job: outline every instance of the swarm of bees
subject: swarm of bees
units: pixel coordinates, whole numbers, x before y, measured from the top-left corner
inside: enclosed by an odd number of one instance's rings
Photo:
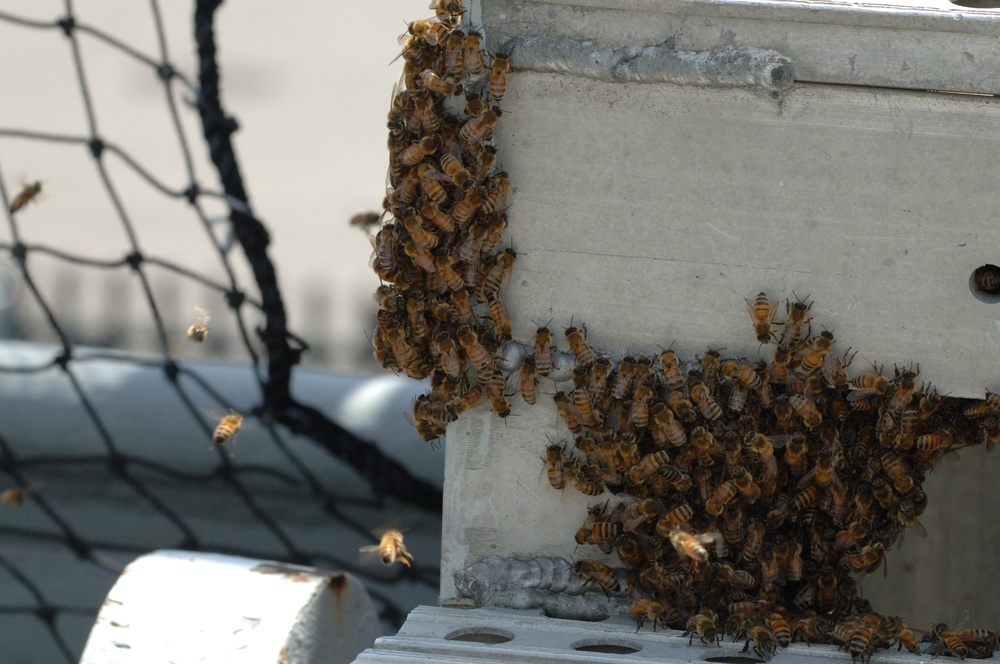
[[[657,369],[652,358],[623,358],[615,367],[567,328],[567,343],[577,359],[572,394],[557,393],[552,399],[575,443],[549,444],[544,459],[549,484],[557,490],[570,486],[587,495],[609,499],[591,507],[575,538],[578,545],[594,545],[606,554],[616,553],[625,567],[625,585],[637,623],[681,629],[708,644],[724,633],[744,641],[763,659],[794,640],[839,644],[862,661],[893,644],[920,653],[915,634],[896,618],[879,615],[857,594],[860,579],[884,565],[886,553],[908,529],[927,535],[917,519],[928,505],[922,482],[947,453],[958,448],[1000,442],[1000,394],[975,402],[940,396],[931,385],[918,385],[919,368],[894,368],[890,378],[874,363],[852,377],[846,372],[855,355],[836,351],[836,337],[827,330],[813,335],[807,300],[786,301],[784,322],[775,322],[776,305],[762,292],[746,304],[757,341],[775,347],[770,362],[726,359],[710,348],[698,363],[683,363],[670,348],[660,353]],[[941,624],[924,634],[933,653],[960,656],[991,656],[996,639],[992,632],[950,630]],[[608,564],[579,560],[577,570],[606,592],[621,591],[619,577]],[[536,335],[534,371],[551,355],[552,334],[543,327]]]
[[[511,338],[511,324],[499,295],[510,275],[518,254],[512,249],[499,250],[500,235],[507,224],[505,205],[510,186],[507,174],[495,168],[496,150],[489,142],[503,111],[496,105],[504,98],[509,59],[503,52],[487,58],[479,32],[457,29],[464,10],[460,0],[438,0],[432,4],[435,16],[410,23],[400,56],[404,61],[403,77],[394,90],[388,117],[389,170],[382,219],[373,238],[373,268],[383,282],[375,294],[379,307],[372,343],[379,364],[415,378],[431,377],[432,392],[415,403],[413,417],[422,436],[429,441],[439,438],[450,420],[488,398],[500,414],[509,412],[495,358],[500,345]],[[474,371],[475,382],[465,377]]]
[[[940,396],[930,384],[918,384],[919,367],[894,367],[890,377],[875,363],[850,376],[853,354],[840,351],[832,331],[813,332],[808,298],[785,302],[784,321],[775,321],[779,307],[763,292],[746,303],[755,339],[774,350],[768,362],[726,357],[709,348],[697,363],[684,362],[669,347],[656,357],[625,357],[616,363],[589,346],[583,326],[565,329],[567,353],[558,353],[556,337],[547,325],[538,327],[532,343],[513,343],[509,317],[500,296],[518,257],[512,248],[499,250],[510,184],[507,173],[497,171],[491,137],[501,118],[510,53],[485,54],[479,32],[460,30],[461,0],[436,0],[434,17],[411,23],[403,45],[404,72],[390,105],[388,190],[373,241],[372,267],[383,282],[374,295],[379,308],[372,344],[381,366],[431,381],[431,391],[414,402],[413,422],[425,440],[437,440],[460,414],[486,401],[500,418],[510,413],[506,382],[514,374],[525,403],[539,402],[538,378],[565,374],[573,384],[551,397],[573,443],[549,444],[544,457],[549,485],[607,499],[591,507],[575,541],[621,558],[624,574],[597,560],[579,560],[572,566],[579,578],[608,594],[627,592],[637,624],[681,629],[706,644],[731,634],[764,660],[794,640],[841,644],[856,660],[893,645],[919,653],[919,641],[900,619],[879,615],[857,594],[860,578],[884,565],[886,553],[909,528],[922,535],[918,518],[928,504],[921,482],[949,450],[1000,441],[1000,394],[973,403]],[[972,657],[991,654],[997,640],[992,632],[951,630],[941,624],[923,635],[933,653]],[[521,353],[517,363],[504,360],[510,348]],[[993,287],[984,276],[976,281],[981,289]]]

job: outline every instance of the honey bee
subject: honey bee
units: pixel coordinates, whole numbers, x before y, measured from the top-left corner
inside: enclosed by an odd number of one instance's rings
[[[737,570],[727,563],[713,563],[713,570],[715,578],[720,582],[741,589],[748,589],[756,585],[756,578],[751,574],[744,570]]]
[[[378,545],[373,545],[361,547],[360,551],[364,553],[377,553],[379,558],[384,565],[388,566],[393,564],[398,561],[408,567],[412,567],[411,563],[414,559],[404,544],[403,535],[399,530],[389,529],[382,534]]]
[[[686,432],[681,424],[675,419],[671,410],[661,403],[657,403],[651,408],[652,422],[650,428],[651,435],[655,444],[661,448],[669,444],[677,447],[683,446],[687,440]]]
[[[893,483],[896,490],[901,494],[906,495],[912,492],[916,486],[913,478],[902,459],[892,451],[886,451],[881,456],[882,466],[886,474]]]
[[[668,617],[671,613],[661,604],[648,599],[643,598],[630,603],[629,612],[637,621],[637,626],[636,633],[640,630],[642,626],[647,619],[652,622],[654,633],[658,622],[662,627],[667,628],[670,621]]]
[[[457,24],[463,12],[463,4],[461,0],[434,0],[429,8],[434,9],[436,17],[439,21],[447,27],[453,29]]]
[[[460,30],[454,30],[445,42],[441,60],[443,72],[446,76],[457,80],[461,78],[464,65],[463,53],[465,33]]]
[[[761,489],[756,483],[751,475],[741,466],[737,465],[730,470],[730,475],[742,499],[749,504],[756,502],[761,497]]]
[[[496,368],[490,378],[485,384],[486,393],[492,408],[499,418],[504,418],[509,415],[511,410],[510,405],[506,397],[506,383],[504,375]]]
[[[790,511],[798,513],[804,510],[815,502],[819,495],[819,492],[815,484],[811,484],[794,496],[789,504]]]
[[[667,349],[662,352],[660,356],[661,369],[665,383],[670,390],[679,392],[684,387],[685,383],[684,377],[679,368],[679,359],[674,351]]]
[[[425,248],[415,243],[412,239],[407,239],[403,246],[404,252],[413,262],[417,266],[425,272],[435,274],[437,271],[437,267],[434,261],[434,256]]]
[[[845,353],[846,366],[837,354],[830,352],[824,358],[821,368],[823,375],[831,386],[839,390],[847,389],[849,382],[849,378],[846,372],[845,367],[850,365],[856,353],[848,359]],[[849,354],[851,349],[847,349]]]
[[[535,360],[533,356],[527,356],[523,362],[520,371],[520,393],[525,403],[531,404],[535,404],[537,399],[537,388],[538,382],[536,376]]]
[[[549,484],[555,489],[560,490],[565,486],[564,461],[565,444],[561,445],[551,444],[546,449],[546,456],[544,460],[546,464],[546,472]]]
[[[719,533],[715,532],[692,534],[676,526],[669,534],[669,541],[677,552],[682,558],[686,557],[697,562],[707,562],[709,555],[705,545],[713,543],[722,537]]]
[[[632,402],[629,414],[629,419],[634,427],[639,430],[646,429],[649,419],[649,408],[648,404],[654,393],[647,383],[641,383],[634,391]]]
[[[806,427],[811,430],[815,429],[821,424],[823,419],[821,414],[814,404],[804,397],[797,395],[789,396],[788,403],[802,419]]]
[[[768,381],[777,384],[786,384],[791,381],[790,363],[791,361],[791,352],[789,347],[781,342],[776,348],[772,362],[767,369]]]
[[[853,572],[860,572],[865,575],[882,565],[885,559],[885,549],[881,542],[864,546],[858,553],[844,556],[840,562],[841,566]]]
[[[513,249],[509,248],[501,252],[496,261],[495,265],[486,273],[482,293],[485,297],[479,299],[484,300],[488,297],[495,296],[503,286],[509,279],[516,261],[517,255]]]
[[[904,646],[911,653],[916,654],[922,652],[912,631],[905,626],[901,619],[893,617],[883,617],[881,623],[881,627],[883,631],[888,638],[895,639],[900,651]]]
[[[442,138],[440,134],[434,134],[423,137],[418,141],[405,148],[400,154],[399,158],[401,163],[405,166],[414,166],[419,163],[425,158],[439,150],[442,144]]]
[[[734,383],[727,402],[727,408],[730,412],[739,413],[743,411],[746,405],[750,393],[750,389],[740,382]]]
[[[804,571],[804,562],[801,556],[802,550],[802,546],[801,542],[796,542],[790,546],[790,554],[785,561],[785,575],[788,581],[801,581]]]
[[[649,520],[659,517],[664,510],[664,505],[659,499],[651,498],[637,503],[632,503],[625,508],[621,521],[622,529],[627,532],[635,532],[644,524]]]
[[[10,206],[10,213],[13,214],[21,210],[40,194],[42,190],[42,184],[40,180],[33,183],[26,183],[18,194],[14,198]]]
[[[1000,420],[996,416],[990,415],[982,420],[982,428],[986,444],[986,448],[988,452],[992,450],[997,443],[1000,443]]]
[[[797,639],[801,636],[802,640],[808,644],[811,642],[820,642],[825,641],[832,626],[829,621],[820,616],[816,615],[815,611],[810,610],[796,620],[791,624],[793,639]]]
[[[782,614],[777,612],[771,612],[765,620],[765,623],[772,633],[777,643],[783,647],[787,647],[791,641],[791,629],[789,624]]]
[[[870,520],[864,516],[850,523],[848,527],[844,530],[839,531],[836,535],[833,545],[834,549],[839,550],[847,549],[853,546],[867,537],[871,531],[872,524]]]
[[[665,450],[660,450],[646,455],[635,465],[628,472],[628,476],[633,483],[637,485],[641,485],[651,476],[656,473],[661,466],[669,464],[670,460],[669,454]]]
[[[590,394],[586,387],[586,370],[578,367],[574,371],[574,381],[577,385],[573,391],[573,401],[584,425],[593,428],[599,424],[599,419],[592,407]]]
[[[560,391],[553,396],[553,398],[560,416],[563,420],[570,432],[575,434],[580,432],[583,427],[583,422],[579,413],[575,405],[564,392]]]
[[[422,84],[425,88],[444,97],[450,97],[461,92],[461,85],[450,79],[442,79],[437,73],[430,69],[425,69],[420,73],[419,77]]]
[[[443,23],[422,19],[411,22],[408,26],[408,33],[423,40],[429,45],[434,46],[438,45],[441,40],[447,37],[449,30]]]
[[[210,449],[215,449],[230,439],[235,446],[236,435],[243,423],[243,416],[235,411],[231,411],[228,415],[220,416],[219,422],[212,435],[212,444]]]
[[[935,646],[935,655],[948,654],[963,659],[969,655],[969,649],[957,632],[948,629],[947,625],[943,623],[939,623],[933,627],[927,636]]]
[[[691,398],[698,407],[704,418],[712,421],[716,421],[722,417],[722,412],[721,408],[711,395],[708,388],[704,383],[695,381],[690,388]]]
[[[814,467],[807,473],[800,478],[797,484],[797,488],[803,488],[811,483],[820,488],[826,488],[832,485],[836,487],[839,492],[843,493],[844,490],[842,482],[835,470],[836,462],[833,452],[829,449],[825,449],[820,454]]]
[[[935,433],[922,435],[915,438],[914,443],[914,448],[919,451],[929,453],[938,450],[946,450],[950,448],[954,441],[952,433],[945,428]]]
[[[689,646],[693,643],[693,639],[696,633],[703,644],[714,643],[718,646],[722,638],[718,635],[717,628],[717,614],[711,609],[703,608],[700,612],[690,617],[686,626],[686,630],[683,635],[690,635],[689,642]]]
[[[831,350],[832,345],[834,342],[833,334],[828,331],[824,330],[821,334],[813,338],[811,345],[805,347],[794,355],[792,359],[792,364],[797,366],[801,375],[807,376],[812,374],[823,362],[825,357]]]
[[[496,52],[493,58],[491,65],[491,71],[489,88],[491,100],[495,103],[499,103],[505,95],[507,87],[507,74],[510,68],[510,52]]]
[[[0,504],[9,507],[20,507],[25,503],[29,490],[24,487],[13,487],[0,491]]]
[[[610,592],[618,592],[620,588],[620,583],[614,570],[608,566],[594,561],[584,561],[575,562],[574,568],[578,576],[586,582],[593,582],[600,586],[604,593],[610,597]]]
[[[487,192],[485,188],[480,186],[470,190],[465,197],[455,202],[451,208],[450,213],[458,226],[464,229],[471,220],[474,214],[487,199]],[[483,223],[482,239],[485,239],[486,233],[489,229],[488,223]]]
[[[746,386],[751,389],[757,389],[760,385],[762,381],[761,377],[754,369],[753,365],[745,362],[739,362],[730,360],[721,363],[720,369],[723,376],[731,380],[737,379]]]
[[[908,370],[904,371],[899,374],[899,381],[895,391],[890,398],[886,406],[888,411],[894,413],[900,413],[909,406],[916,388],[915,379],[919,372],[919,365],[917,372]]]
[[[565,335],[570,349],[577,361],[577,365],[582,367],[590,365],[594,360],[594,354],[592,349],[586,340],[586,332],[585,325],[582,330],[572,326],[565,329]]]
[[[207,337],[209,329],[208,324],[210,317],[210,312],[200,307],[195,307],[196,323],[190,326],[187,330],[187,337],[192,341],[198,343],[204,342]]]
[[[633,536],[626,534],[621,534],[615,541],[615,549],[619,557],[628,568],[635,569],[641,567],[647,560],[646,554],[640,546],[638,540]]]
[[[468,389],[465,393],[452,399],[449,403],[450,408],[456,417],[476,406],[482,402],[484,395],[484,389],[482,385],[474,385]]]
[[[413,97],[413,102],[414,108],[412,117],[416,125],[418,130],[429,134],[436,135],[440,128],[440,120],[435,108],[435,101],[426,90],[419,90]],[[406,146],[404,145],[397,149],[401,153]],[[390,144],[390,155],[393,151],[393,146]]]
[[[852,657],[852,661],[859,656],[864,664],[866,656],[869,661],[873,650],[873,634],[881,628],[881,621],[879,617],[873,614],[868,614],[862,618],[851,636],[848,650]]]
[[[636,360],[631,356],[625,356],[620,363],[611,390],[612,397],[617,400],[622,400],[626,397],[630,390],[633,382],[636,365]]]
[[[738,492],[735,484],[732,480],[727,480],[719,485],[713,492],[711,496],[705,505],[705,512],[712,517],[719,517],[726,505],[735,498]]]
[[[484,384],[488,383],[494,375],[494,359],[479,340],[477,333],[469,325],[464,325],[458,328],[457,333],[459,343],[465,351],[469,361],[475,368],[479,381]]]
[[[752,303],[747,299],[747,309],[754,327],[755,336],[762,345],[770,342],[773,336],[772,328],[772,321],[775,313],[775,309],[765,293],[760,291]]]
[[[496,211],[503,211],[505,208],[506,199],[510,191],[510,183],[508,174],[502,171],[494,176],[490,182],[488,187],[489,195],[487,200],[483,207],[484,212],[489,213]]]
[[[779,341],[779,345],[784,345],[788,348],[796,348],[801,341],[803,336],[803,328],[807,323],[806,315],[810,309],[812,305],[802,300],[799,300],[793,304],[786,300],[786,312],[788,319],[784,324],[782,335]]]
[[[744,560],[752,561],[757,559],[761,552],[763,545],[766,529],[765,525],[761,522],[753,519],[747,526],[747,534],[743,543],[742,556]]]
[[[534,355],[537,373],[543,376],[547,376],[551,371],[553,364],[553,354],[554,350],[553,341],[553,336],[549,329],[543,326],[537,329],[534,339]]]
[[[760,657],[762,661],[768,660],[776,653],[777,645],[772,632],[769,628],[762,624],[756,624],[749,627],[746,631],[746,642],[742,652],[746,652],[749,648],[751,641],[754,645],[753,651]]]
[[[471,118],[464,123],[459,132],[458,136],[460,140],[466,143],[471,143],[476,142],[483,138],[490,129],[496,125],[502,115],[502,111],[495,107],[484,110],[480,115]]]
[[[438,365],[445,374],[454,378],[459,378],[462,373],[462,369],[461,362],[459,358],[456,345],[454,340],[447,331],[442,331],[436,335],[433,341],[435,347],[438,355]]]

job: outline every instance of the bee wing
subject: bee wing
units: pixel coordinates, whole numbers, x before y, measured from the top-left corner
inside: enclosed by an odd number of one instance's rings
[[[875,389],[863,388],[853,388],[852,386],[851,390],[847,396],[847,401],[852,402],[861,400],[875,393]]]
[[[928,535],[927,531],[923,524],[918,520],[914,519],[912,523],[908,529],[913,531],[916,536],[922,538],[926,538]]]
[[[211,318],[211,312],[208,310],[199,306],[195,306],[194,309],[197,321],[203,325],[207,325]]]
[[[783,435],[777,435],[767,436],[767,439],[774,448],[782,448],[786,446],[788,441],[792,438],[790,434],[785,434]]]
[[[817,472],[819,466],[814,466],[811,470],[801,477],[797,485],[797,489],[804,489],[811,483]]]
[[[359,548],[359,552],[366,554],[377,554],[380,545],[370,545],[364,546]]]

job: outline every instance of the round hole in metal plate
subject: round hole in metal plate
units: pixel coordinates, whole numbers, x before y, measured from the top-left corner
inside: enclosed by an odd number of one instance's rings
[[[974,297],[979,300],[986,303],[995,303],[1000,302],[1000,267],[993,264],[983,264],[975,269],[971,275],[969,281],[969,287]]]
[[[760,664],[760,659],[742,656],[716,656],[706,658],[705,661],[726,664]]]
[[[595,652],[609,654],[630,654],[638,652],[642,649],[641,645],[637,643],[623,640],[613,639],[605,639],[594,638],[590,639],[585,639],[574,642],[570,645],[574,650],[588,652]]]
[[[484,644],[497,644],[509,642],[514,639],[514,634],[504,630],[490,627],[481,626],[479,627],[468,627],[452,631],[444,636],[445,640],[470,642]]]

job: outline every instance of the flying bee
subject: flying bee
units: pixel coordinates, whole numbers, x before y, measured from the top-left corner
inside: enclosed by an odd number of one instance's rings
[[[553,354],[554,350],[553,341],[553,336],[549,328],[544,326],[537,329],[534,339],[534,354],[536,370],[539,375],[546,376],[550,373],[553,365]]]
[[[620,584],[617,575],[613,569],[606,565],[592,561],[584,561],[575,562],[574,569],[578,576],[586,582],[591,581],[599,585],[606,595],[610,595],[611,592],[618,592],[620,588]]]
[[[813,403],[801,396],[797,395],[789,396],[788,403],[802,419],[806,427],[811,430],[815,429],[821,424],[823,419],[822,415]]]
[[[775,313],[775,309],[765,293],[760,291],[752,303],[747,299],[747,309],[753,325],[756,338],[762,345],[770,342],[773,336],[772,327],[772,321]]]
[[[40,180],[33,183],[26,183],[21,190],[14,198],[10,206],[10,213],[13,214],[21,210],[40,194],[42,190],[42,184]]]
[[[706,562],[710,555],[704,545],[712,543],[721,538],[720,534],[716,532],[693,534],[684,530],[676,526],[669,534],[670,542],[680,556],[689,558],[697,562]]]
[[[786,300],[786,312],[788,319],[784,324],[782,335],[779,341],[779,345],[784,345],[788,348],[796,348],[801,341],[803,336],[803,327],[807,325],[808,321],[806,316],[812,305],[802,300],[799,300],[793,304]]]
[[[29,489],[25,487],[11,487],[0,492],[0,504],[9,507],[19,507],[23,506],[29,493]]]
[[[379,544],[362,547],[359,550],[364,553],[377,553],[379,558],[384,565],[388,566],[393,564],[398,561],[408,567],[412,567],[411,563],[414,559],[404,544],[403,535],[399,530],[390,529],[382,533]]]
[[[473,143],[478,141],[483,138],[490,129],[496,125],[502,115],[502,111],[495,107],[484,110],[480,115],[471,118],[464,123],[459,132],[458,138],[465,143]]]
[[[507,87],[507,74],[510,68],[510,53],[501,51],[494,54],[491,66],[491,71],[489,88],[490,92],[490,97],[493,103],[499,103],[505,95]]]
[[[569,346],[576,359],[578,366],[583,367],[591,364],[594,359],[594,354],[592,349],[586,340],[586,328],[580,329],[572,326],[565,329],[565,335]]]
[[[697,634],[702,643],[708,644],[711,643],[719,644],[720,638],[718,634],[717,621],[717,616],[714,610],[703,608],[700,612],[690,617],[687,623],[684,635],[690,635],[689,642],[689,646],[692,644],[694,636]]]
[[[187,328],[187,337],[192,341],[198,343],[204,342],[207,336],[209,330],[208,325],[210,318],[210,312],[200,307],[195,307],[196,322]]]
[[[243,423],[243,416],[232,410],[229,414],[219,417],[219,422],[212,435],[212,444],[210,449],[215,449],[230,439],[235,446],[236,435]]]

